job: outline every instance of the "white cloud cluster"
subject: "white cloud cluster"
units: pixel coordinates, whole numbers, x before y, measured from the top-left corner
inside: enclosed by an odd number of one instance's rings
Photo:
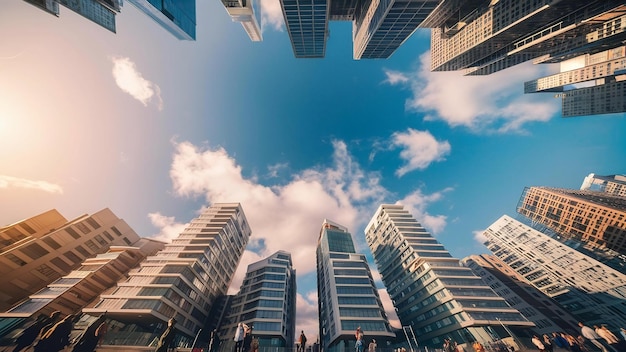
[[[160,229],[160,231],[158,234],[151,236],[154,238],[169,243],[172,239],[177,237],[184,229],[187,225],[187,224],[176,222],[175,217],[168,217],[161,214],[157,212],[148,214],[148,216],[154,226]]]
[[[445,228],[447,217],[443,215],[431,215],[426,210],[429,205],[442,199],[444,194],[453,190],[452,188],[446,188],[444,190],[430,194],[423,194],[421,190],[418,189],[409,194],[397,202],[397,204],[402,204],[425,228],[429,229],[431,233],[435,235],[441,232]]]
[[[315,251],[322,221],[326,218],[346,226],[357,239],[363,238],[362,232],[377,206],[393,195],[381,185],[378,173],[364,171],[349,153],[346,144],[341,141],[333,141],[334,149],[331,166],[310,168],[293,175],[287,184],[268,186],[258,183],[256,179],[243,177],[241,166],[222,148],[202,148],[187,142],[176,143],[170,173],[175,193],[182,196],[204,196],[208,204],[223,202],[240,202],[252,230],[251,243],[255,244],[253,253],[250,244],[245,252],[231,285],[230,293],[236,292],[240,286],[248,264],[257,261],[282,249],[289,251],[299,277],[315,272]],[[434,234],[445,226],[446,216],[429,215],[426,209],[428,205],[440,199],[445,191],[430,195],[426,195],[417,190],[400,201],[426,226],[432,226]],[[299,328],[313,333],[316,319],[315,292],[309,292],[306,297],[298,296]],[[151,213],[154,225],[161,224],[168,227],[161,234],[170,238],[175,226],[173,219]],[[309,320],[302,320],[302,313],[311,310]],[[389,303],[386,308],[391,310],[389,314],[393,316],[393,309]]]
[[[129,94],[134,98],[141,102],[145,106],[154,99],[156,99],[157,108],[162,111],[163,107],[163,102],[160,93],[160,87],[156,84],[144,78],[137,68],[134,62],[129,57],[112,57],[113,67],[112,72],[116,83],[121,90]]]
[[[461,71],[445,72],[430,72],[430,51],[420,57],[419,69],[415,72],[405,73],[389,70],[385,71],[385,83],[406,85],[412,90],[412,96],[407,102],[408,109],[427,113],[425,120],[442,120],[453,127],[465,126],[471,129],[502,133],[523,131],[523,125],[530,122],[547,121],[558,112],[559,102],[548,95],[540,94],[523,94],[524,82],[547,74],[546,66],[524,63],[490,75],[482,76],[463,76]]]
[[[284,19],[281,6],[279,0],[257,0],[261,2],[261,16],[262,28],[264,28],[268,25],[273,29],[277,31],[283,31]]]
[[[444,141],[440,142],[436,140],[434,136],[427,131],[420,131],[409,128],[406,132],[397,132],[392,135],[392,144],[396,147],[404,148],[399,155],[408,163],[395,171],[399,178],[408,172],[418,169],[422,170],[428,167],[432,162],[444,160],[444,157],[450,153],[451,147],[448,141]]]
[[[6,175],[0,175],[0,188],[19,188],[40,190],[45,192],[52,193],[62,194],[63,190],[61,186],[56,184],[51,183],[46,181],[38,180],[33,180],[21,178],[14,177]]]

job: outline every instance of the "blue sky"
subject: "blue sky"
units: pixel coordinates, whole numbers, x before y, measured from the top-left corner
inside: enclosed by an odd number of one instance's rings
[[[62,7],[59,19],[19,0],[10,0],[0,13],[0,154],[0,196],[3,201],[0,224],[9,224],[55,207],[69,219],[107,207],[130,224],[140,236],[170,239],[205,206],[215,202],[241,202],[254,232],[231,289],[237,290],[247,265],[282,248],[291,251],[298,274],[298,328],[316,337],[315,246],[324,217],[349,227],[360,251],[368,252],[362,231],[379,204],[401,202],[458,258],[487,251],[474,237],[503,214],[515,215],[515,207],[524,186],[579,187],[587,173],[608,174],[625,173],[626,121],[623,114],[562,119],[559,100],[548,94],[523,95],[523,82],[556,71],[556,67],[525,64],[485,77],[465,77],[456,72],[429,72],[429,31],[420,29],[389,60],[353,61],[350,23],[331,23],[326,59],[295,59],[275,0],[264,0],[264,42],[251,43],[240,25],[231,21],[219,1],[197,1],[197,41],[179,41],[127,3],[117,17],[117,35],[109,32]]]

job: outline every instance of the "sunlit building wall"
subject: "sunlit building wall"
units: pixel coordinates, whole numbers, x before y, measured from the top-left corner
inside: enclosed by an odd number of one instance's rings
[[[288,348],[294,347],[296,319],[296,272],[292,264],[291,254],[281,250],[262,260],[249,265],[243,282],[239,292],[231,301],[229,314],[220,331],[221,339],[233,340],[238,323],[242,322],[251,327],[253,337],[259,339],[259,347]]]
[[[106,312],[108,317],[123,323],[128,335],[118,334],[106,342],[109,344],[129,343],[123,339],[132,339],[132,344],[148,344],[156,331],[161,332],[170,318],[176,318],[176,330],[179,337],[176,343],[188,347],[196,334],[203,326],[216,299],[226,293],[251,234],[250,228],[240,203],[217,203],[204,210],[199,217],[192,220],[179,236],[155,255],[148,257],[140,263],[139,267],[130,271],[128,279],[118,283],[116,287],[102,294],[99,301],[92,306],[83,309],[84,313],[97,316]]]
[[[368,342],[375,338],[380,346],[385,346],[385,342],[395,338],[395,334],[390,327],[388,319],[383,307],[367,261],[363,254],[356,253],[351,235],[345,227],[325,219],[320,232],[316,253],[319,325],[319,331],[321,350],[331,352],[353,351],[355,347],[355,339],[354,335],[357,327],[361,327]]]
[[[534,325],[513,308],[468,268],[464,266],[455,258],[427,231],[413,217],[402,205],[383,204],[378,209],[365,229],[366,239],[374,257],[377,266],[403,327],[410,327],[418,338],[420,346],[427,346],[431,348],[441,348],[444,338],[450,338],[460,344],[465,344],[466,349],[471,348],[472,341],[479,341],[485,345],[494,341],[501,341],[510,345],[517,345],[516,349],[521,347],[511,335],[517,334],[523,336]]]
[[[152,255],[165,246],[163,242],[142,238],[131,246],[111,246],[107,252],[85,260],[80,267],[61,278],[56,280],[6,312],[0,314],[0,336],[30,319],[34,320],[40,314],[48,316],[55,311],[61,312],[63,317],[70,314],[80,314],[82,308],[95,299],[104,291],[112,286],[148,255]],[[10,333],[22,331],[18,329]]]
[[[222,2],[233,22],[239,22],[242,26],[252,42],[262,41],[261,18],[261,0],[222,0]]]
[[[120,219],[110,209],[104,209],[91,215],[83,215],[73,220],[68,221],[55,209],[0,229],[0,311],[5,311],[52,282],[68,274],[79,267],[86,259],[109,250],[110,246],[127,246],[138,241],[139,237],[124,220]]]
[[[568,312],[589,326],[605,324],[613,329],[626,325],[626,276],[611,268],[516,220],[508,216],[504,215],[483,232],[486,239],[485,245],[498,257],[538,289],[556,301]]]
[[[626,198],[602,192],[542,187],[527,187],[523,192],[517,207],[518,212],[534,222],[540,223],[557,233],[563,238],[575,240],[585,244],[591,248],[607,248],[626,255]]]

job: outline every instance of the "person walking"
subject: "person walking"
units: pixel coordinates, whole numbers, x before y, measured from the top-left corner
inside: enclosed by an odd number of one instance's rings
[[[546,352],[553,352],[554,348],[551,338],[547,334],[543,334],[542,339],[543,339],[542,343],[543,342]]]
[[[211,331],[211,333],[210,338],[208,346],[208,351],[206,352],[216,352],[219,350],[220,340],[219,336],[216,329],[215,329]]]
[[[540,339],[537,335],[533,335],[532,339],[531,340],[533,344],[537,347],[540,352],[544,352],[545,351],[545,347]]]
[[[73,326],[73,321],[76,316],[71,314],[64,318],[64,319],[57,323],[45,333],[34,347],[34,352],[58,352],[65,348],[70,342],[70,336]]]
[[[105,322],[106,316],[103,314],[90,324],[81,336],[73,347],[72,352],[93,352],[98,344],[102,339],[107,330],[107,326]]]
[[[581,333],[583,337],[589,341],[603,352],[608,352],[607,348],[599,341],[598,340],[600,337],[593,329],[585,325],[581,322],[577,323],[581,328]]]
[[[19,352],[23,349],[31,345],[36,339],[39,335],[42,328],[47,325],[50,318],[43,314],[42,314],[37,317],[35,322],[25,329],[22,332],[19,336],[15,341],[15,346],[12,352]]]
[[[299,343],[298,350],[304,352],[306,348],[306,345],[307,339],[305,335],[303,330],[302,329],[299,339]]]
[[[364,340],[363,342],[364,337],[363,330],[362,332],[360,325],[355,332],[356,343],[355,346],[356,352],[363,352],[364,346]]]
[[[368,352],[376,352],[377,344],[375,339],[372,339],[372,340],[368,346]]]
[[[616,351],[618,350],[617,345],[619,341],[619,339],[607,328],[603,325],[604,326],[594,326],[595,331],[600,337],[604,339],[612,350]]]
[[[234,338],[235,345],[234,348],[234,352],[240,352],[242,351],[244,336],[245,338],[245,331],[244,324],[240,322],[237,327]]]
[[[176,323],[176,319],[172,317],[168,322],[168,326],[161,336],[158,342],[156,347],[155,352],[167,352],[169,348],[175,337],[175,329],[174,327]]]

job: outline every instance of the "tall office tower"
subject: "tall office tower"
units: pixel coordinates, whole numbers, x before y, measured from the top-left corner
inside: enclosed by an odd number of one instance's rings
[[[584,243],[587,248],[607,248],[626,255],[626,198],[600,192],[542,187],[527,187],[523,192],[517,207],[518,212],[533,221],[544,225],[566,239],[572,239]]]
[[[142,238],[131,246],[111,246],[107,252],[85,260],[79,268],[56,280],[6,312],[0,314],[0,336],[4,335],[5,331],[21,324],[29,318],[33,319],[40,314],[48,316],[55,311],[59,311],[64,315],[80,313],[81,309],[96,298],[105,290],[115,285],[117,281],[121,279],[145,257],[154,254],[164,246],[163,242]]]
[[[626,175],[613,175],[605,176],[595,175],[594,173],[590,173],[584,180],[580,188],[582,190],[588,190],[604,192],[610,194],[626,197]]]
[[[220,335],[222,339],[233,340],[238,323],[242,322],[251,327],[254,338],[258,338],[260,347],[290,348],[294,345],[296,309],[296,273],[292,265],[291,254],[281,250],[262,260],[249,265],[242,285],[238,294],[232,299],[228,316],[225,323],[222,327]]]
[[[120,12],[120,0],[23,0],[38,7],[54,15],[59,16],[59,3],[71,10],[114,33],[116,32],[116,25],[115,18],[116,14]]]
[[[321,58],[325,56],[326,42],[329,35],[328,21],[333,20],[353,21],[353,59],[369,59],[388,58],[420,25],[441,0],[411,0],[405,1],[381,0],[280,0],[281,6],[294,53],[296,58]]]
[[[177,344],[189,345],[200,328],[202,328],[216,298],[226,293],[251,233],[248,223],[240,204],[236,203],[217,203],[203,211],[200,216],[192,220],[181,234],[156,255],[148,257],[140,263],[139,268],[130,271],[128,280],[118,283],[116,287],[101,295],[100,301],[82,311],[91,315],[100,315],[107,311],[107,316],[117,321],[122,331],[116,333],[114,338],[105,337],[107,344],[116,344],[147,345],[158,333],[162,332],[167,321],[172,317],[176,319]]]
[[[525,336],[528,328],[535,326],[498,295],[468,268],[464,266],[455,258],[400,205],[383,204],[378,209],[365,229],[366,239],[388,292],[394,304],[398,316],[403,326],[412,328],[421,345],[439,349],[445,338],[450,338],[460,344],[466,344],[466,351],[475,340],[485,344],[497,341],[520,347],[514,336]]]
[[[108,209],[104,209],[92,215],[83,215],[68,222],[57,210],[51,210],[20,222],[0,228],[0,311],[5,311],[17,303],[59,278],[78,268],[84,260],[107,251],[111,245],[129,245],[139,240],[139,236],[131,229],[125,221],[119,218]]]
[[[316,251],[319,327],[319,331],[321,350],[329,352],[351,351],[355,349],[355,330],[360,326],[368,340],[376,339],[379,346],[385,346],[384,342],[395,338],[382,304],[368,264],[366,258],[363,254],[356,253],[351,235],[345,227],[325,219],[321,228]]]
[[[565,331],[571,334],[578,335],[578,320],[568,313],[558,304],[529,283],[523,276],[516,272],[499,258],[493,255],[471,255],[462,259],[463,264],[468,267],[495,291],[499,295],[505,299],[508,303],[536,325],[533,330],[539,334],[550,334],[556,331]]]
[[[626,276],[609,267],[514,219],[504,215],[490,226],[483,234],[487,238],[485,245],[498,257],[537,288],[560,304],[565,310],[590,326],[604,324],[613,329],[626,326]]]
[[[222,0],[222,2],[233,22],[240,22],[250,39],[255,42],[262,41],[261,18],[261,11],[260,0]]]
[[[626,37],[626,7],[621,0],[593,0],[587,1],[565,0],[527,0],[513,1],[479,0],[465,1],[452,0],[443,2],[421,26],[433,28],[431,35],[431,70],[438,71],[464,70],[467,75],[486,75],[534,59],[534,63],[561,63],[561,73],[525,83],[525,92],[561,92],[556,96],[562,98],[563,116],[620,112],[626,111],[626,90],[622,82],[624,78],[623,63],[624,53],[623,42]]]
[[[196,0],[129,0],[128,1],[150,17],[157,23],[177,38],[183,40],[195,40],[196,36]]]

